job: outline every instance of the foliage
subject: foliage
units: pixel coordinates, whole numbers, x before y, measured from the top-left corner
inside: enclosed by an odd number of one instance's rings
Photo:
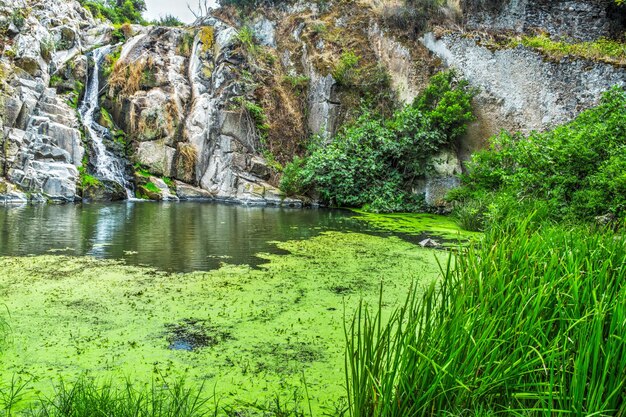
[[[345,51],[341,56],[332,73],[332,75],[338,84],[343,85],[349,85],[355,82],[358,77],[358,73],[357,68],[359,63],[360,57],[356,55],[353,51]]]
[[[52,55],[55,51],[55,46],[54,41],[52,38],[48,37],[46,38],[41,40],[40,43],[40,51],[42,58],[48,62],[50,62],[52,58]]]
[[[250,26],[244,25],[238,32],[236,36],[237,39],[246,51],[253,55],[255,55],[258,51],[258,46],[257,41],[255,37],[254,32]]]
[[[156,67],[152,58],[140,59],[127,64],[119,62],[119,55],[115,55],[112,59],[113,67],[109,82],[110,87],[114,89],[123,95],[130,96],[140,90],[153,88],[157,84],[156,71]]]
[[[205,26],[200,29],[200,34],[199,39],[203,46],[203,51],[207,52],[211,50],[213,46],[214,42],[214,28],[210,26]]]
[[[149,191],[155,193],[159,193],[162,191],[152,182],[148,182],[142,186]]]
[[[492,215],[498,211],[497,201],[503,201],[505,205],[530,206],[536,209],[536,204],[542,204],[547,217],[557,219],[590,220],[595,216],[609,214],[622,219],[626,218],[626,109],[626,91],[616,87],[605,93],[599,106],[581,113],[575,120],[544,133],[531,133],[527,139],[518,134],[503,133],[493,138],[490,149],[476,153],[468,167],[468,173],[462,177],[462,187],[451,194],[450,199],[464,205],[469,201],[483,198],[490,193],[495,194],[488,198],[492,201],[487,214]]]
[[[471,409],[488,415],[533,416],[576,415],[625,415],[626,408],[623,395],[626,388],[626,344],[623,337],[626,328],[626,240],[611,233],[592,231],[586,228],[570,229],[560,226],[536,226],[536,219],[513,216],[488,232],[483,243],[472,247],[462,256],[450,260],[443,270],[443,280],[422,289],[413,288],[404,306],[386,321],[378,311],[361,306],[346,333],[348,347],[346,356],[348,399],[351,416],[401,416],[472,415]]]
[[[23,8],[18,8],[13,11],[11,16],[11,20],[15,27],[21,30],[24,27],[26,19],[28,16],[27,10]]]
[[[157,20],[155,20],[151,23],[156,26],[177,27],[185,26],[184,22],[183,22],[178,18],[176,16],[169,14],[164,15],[166,16],[162,16]]]
[[[265,141],[267,137],[270,128],[267,117],[263,108],[258,104],[243,97],[236,97],[234,101],[238,104],[243,111],[249,116],[260,136],[261,141]]]
[[[111,35],[113,39],[116,43],[122,43],[124,42],[133,36],[133,29],[129,23],[125,23],[120,25],[116,25],[116,26]]]
[[[138,387],[129,382],[118,386],[109,381],[101,383],[83,378],[71,385],[60,382],[53,398],[41,400],[39,406],[30,410],[28,414],[34,417],[91,417],[95,416],[136,417],[198,417],[215,414],[215,409],[209,403],[209,398],[202,397],[201,390],[193,390],[185,387],[182,382],[176,382],[170,385],[153,381],[152,385],[147,387]]]
[[[288,83],[291,87],[293,89],[300,93],[304,92],[308,86],[310,78],[304,75],[286,75],[283,80]]]
[[[95,177],[89,174],[88,174],[83,170],[80,174],[80,178],[81,184],[83,188],[90,187],[98,187],[102,185],[101,181]]]
[[[621,41],[602,38],[594,41],[573,43],[562,41],[551,40],[548,35],[542,34],[535,36],[522,36],[520,43],[525,46],[538,49],[545,54],[559,59],[565,56],[574,56],[587,59],[606,62],[614,64],[626,65],[626,44],[623,40]],[[516,40],[511,43],[516,43]]]
[[[94,17],[108,20],[115,24],[132,23],[145,23],[141,15],[146,9],[145,0],[79,0],[81,4],[91,12]]]
[[[294,195],[309,191],[303,177],[302,172],[306,167],[306,159],[298,156],[295,156],[291,162],[284,167],[280,185],[281,191],[288,195]]]
[[[423,197],[414,194],[412,190],[416,182],[427,174],[431,157],[444,147],[449,145],[464,132],[465,124],[473,119],[471,111],[471,99],[473,92],[465,81],[459,80],[453,72],[442,72],[432,78],[430,85],[413,103],[395,112],[388,120],[366,111],[352,124],[346,127],[329,144],[321,138],[313,141],[310,153],[305,162],[297,160],[285,167],[285,174],[281,188],[289,194],[312,192],[318,193],[323,201],[332,205],[357,207],[364,206],[370,210],[383,212],[404,211],[416,211],[423,208]]]
[[[194,42],[194,37],[193,33],[188,32],[184,32],[182,36],[179,41],[177,48],[177,53],[181,55],[186,57],[190,57],[192,53],[192,50]]]

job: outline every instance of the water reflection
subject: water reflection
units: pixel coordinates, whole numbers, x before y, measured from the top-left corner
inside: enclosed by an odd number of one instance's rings
[[[127,202],[117,204],[39,205],[0,208],[0,256],[16,256],[58,253],[73,255],[90,255],[102,258],[125,259],[128,263],[146,265],[172,271],[206,270],[218,267],[223,262],[255,265],[261,261],[254,255],[261,252],[277,252],[272,242],[311,237],[325,230],[364,231],[365,226],[352,218],[349,212],[329,210],[306,210],[240,206],[205,203],[147,203]]]

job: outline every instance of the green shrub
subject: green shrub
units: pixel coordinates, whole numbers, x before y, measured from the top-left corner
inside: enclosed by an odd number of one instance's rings
[[[95,177],[85,172],[82,172],[80,176],[82,186],[85,187],[98,187],[102,185],[101,181]]]
[[[599,106],[582,113],[573,121],[544,133],[532,133],[526,138],[518,134],[503,133],[493,138],[490,149],[476,153],[469,164],[467,174],[462,177],[462,190],[450,198],[463,203],[487,193],[496,193],[520,204],[520,208],[531,200],[541,202],[548,216],[556,220],[590,220],[595,216],[610,214],[622,219],[626,218],[626,177],[624,173],[626,168],[626,91],[616,87],[605,93]]]
[[[288,195],[304,194],[309,191],[303,181],[301,173],[306,164],[306,159],[296,156],[292,161],[284,167],[280,183],[280,187],[281,191]]]
[[[255,37],[254,32],[250,26],[244,25],[238,32],[236,36],[237,40],[238,40],[245,50],[254,55],[258,52],[258,46],[257,41]]]
[[[357,81],[358,77],[358,70],[357,70],[360,58],[352,51],[345,51],[341,56],[332,73],[332,75],[338,84],[343,85],[350,85]]]
[[[170,14],[166,14],[165,16],[161,16],[158,20],[153,21],[152,24],[157,26],[176,27],[184,26],[184,23],[179,19],[175,16]]]
[[[132,23],[145,23],[141,15],[146,9],[145,0],[79,0],[80,3],[91,12],[93,16],[97,18],[106,19],[115,24]]]
[[[191,56],[195,37],[193,33],[185,32],[180,39],[177,48],[177,53],[183,56],[187,57]]]
[[[465,124],[473,118],[471,111],[472,92],[465,81],[458,80],[453,72],[444,72],[433,77],[430,87],[411,104],[397,111],[388,120],[366,111],[352,124],[346,127],[329,143],[319,138],[312,142],[310,153],[305,162],[298,159],[285,167],[286,177],[283,185],[285,193],[305,193],[313,190],[326,203],[338,206],[364,207],[370,210],[383,212],[404,211],[417,211],[424,208],[423,197],[413,194],[413,188],[417,181],[425,176],[430,168],[430,159],[442,148],[449,145],[464,132]]]
[[[26,20],[28,16],[26,9],[21,8],[17,8],[19,9],[14,10],[11,16],[11,20],[15,27],[20,30],[24,27]]]
[[[258,104],[243,97],[236,97],[234,101],[238,104],[239,108],[249,116],[260,135],[260,138],[262,142],[266,140],[270,128],[265,110]]]

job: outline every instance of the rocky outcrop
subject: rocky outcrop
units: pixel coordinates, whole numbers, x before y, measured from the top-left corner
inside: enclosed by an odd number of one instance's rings
[[[437,40],[433,34],[426,34],[423,43],[449,66],[457,69],[479,92],[475,100],[478,120],[471,128],[467,144],[475,146],[488,137],[504,129],[527,133],[533,130],[544,130],[572,119],[583,110],[596,105],[603,92],[615,85],[626,86],[626,71],[608,64],[567,58],[557,61],[546,60],[539,52],[521,46],[511,49],[492,50],[478,44],[475,40],[456,34],[445,35]]]
[[[465,24],[469,29],[490,30],[502,30],[522,32],[534,29],[539,29],[553,36],[583,40],[593,40],[603,37],[608,37],[619,35],[626,26],[626,8],[617,6],[615,0],[465,0],[461,0],[461,5],[463,12]]]
[[[52,76],[100,38],[96,33],[104,33],[104,28],[97,25],[89,13],[74,1],[28,4],[23,0],[8,0],[0,4],[0,23],[8,27],[8,35],[3,43],[4,49],[1,61],[6,75],[1,95],[3,107],[2,118],[3,153],[2,158],[3,175],[23,192],[29,193],[31,199],[40,200],[74,201],[77,197],[77,183],[84,153],[76,112],[68,102],[68,97],[60,96],[55,88],[49,87]]]
[[[441,64],[455,68],[480,91],[475,102],[479,119],[458,149],[448,149],[433,158],[429,174],[416,184],[414,192],[424,195],[429,206],[441,206],[446,191],[457,184],[462,160],[488,137],[502,129],[527,131],[544,129],[569,120],[596,103],[601,93],[614,84],[626,85],[625,70],[600,63],[569,59],[549,61],[535,51],[522,47],[494,50],[483,47],[477,40],[449,32],[444,37],[425,36],[421,45],[393,35],[372,19],[369,8],[341,3],[323,6],[301,2],[258,11],[249,21],[257,43],[253,47],[237,35],[243,26],[235,16],[209,17],[192,28],[124,27],[124,44],[114,45],[111,26],[96,20],[74,0],[62,0],[46,3],[23,0],[4,0],[0,5],[0,48],[0,132],[0,202],[33,200],[74,201],[81,198],[103,200],[124,198],[119,185],[128,181],[109,181],[96,166],[103,148],[121,159],[119,174],[135,184],[138,196],[159,200],[211,199],[242,203],[299,206],[302,201],[285,197],[277,188],[280,166],[302,151],[305,137],[318,134],[329,142],[342,124],[354,119],[361,99],[383,84],[373,84],[367,92],[359,90],[361,80],[342,79],[336,70],[344,52],[351,51],[371,73],[388,73],[392,89],[401,103],[411,103]],[[589,39],[610,35],[624,26],[612,0],[505,0],[448,0],[463,11],[467,28],[526,31],[538,26],[556,36]],[[93,141],[76,110],[95,66],[94,51],[102,51],[98,88],[87,89],[98,110],[90,113],[104,144],[95,152]],[[382,106],[394,106],[394,93],[381,97]]]
[[[206,198],[250,204],[301,205],[298,200],[285,198],[278,189],[267,182],[271,171],[262,157],[258,131],[237,97],[245,97],[246,88],[240,76],[247,63],[236,38],[237,30],[215,18],[207,19],[198,29],[152,28],[133,37],[122,49],[112,75],[106,104],[115,120],[132,137],[136,161],[157,176],[170,177],[188,185],[175,188],[183,190],[183,199]],[[152,190],[148,197],[156,199],[174,199],[174,194],[152,181],[161,191]],[[135,73],[141,74],[135,86],[129,85]],[[194,191],[193,185],[199,186],[203,191]]]

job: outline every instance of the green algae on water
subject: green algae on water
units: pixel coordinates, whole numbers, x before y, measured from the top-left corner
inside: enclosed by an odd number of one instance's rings
[[[51,395],[56,380],[73,381],[86,374],[99,380],[129,379],[148,385],[153,378],[176,379],[182,377],[189,383],[214,388],[221,406],[256,416],[253,404],[266,404],[278,396],[304,398],[303,376],[314,415],[333,411],[344,395],[344,324],[352,315],[361,299],[377,305],[381,282],[384,286],[383,303],[388,311],[404,299],[412,283],[428,283],[439,276],[437,258],[448,257],[447,253],[419,248],[396,237],[384,237],[355,233],[326,232],[312,239],[277,244],[287,255],[260,254],[265,261],[259,269],[225,264],[217,271],[171,274],[148,268],[128,266],[120,262],[61,256],[0,258],[0,298],[9,310],[10,339],[2,356],[1,382],[6,385],[15,376],[29,382],[23,404],[39,395]]]
[[[444,239],[450,243],[457,242],[467,242],[480,236],[479,233],[462,230],[454,220],[448,216],[423,213],[393,213],[387,214],[373,213],[357,209],[351,210],[359,214],[355,218],[371,225],[379,229],[401,234],[418,236],[427,234]]]

